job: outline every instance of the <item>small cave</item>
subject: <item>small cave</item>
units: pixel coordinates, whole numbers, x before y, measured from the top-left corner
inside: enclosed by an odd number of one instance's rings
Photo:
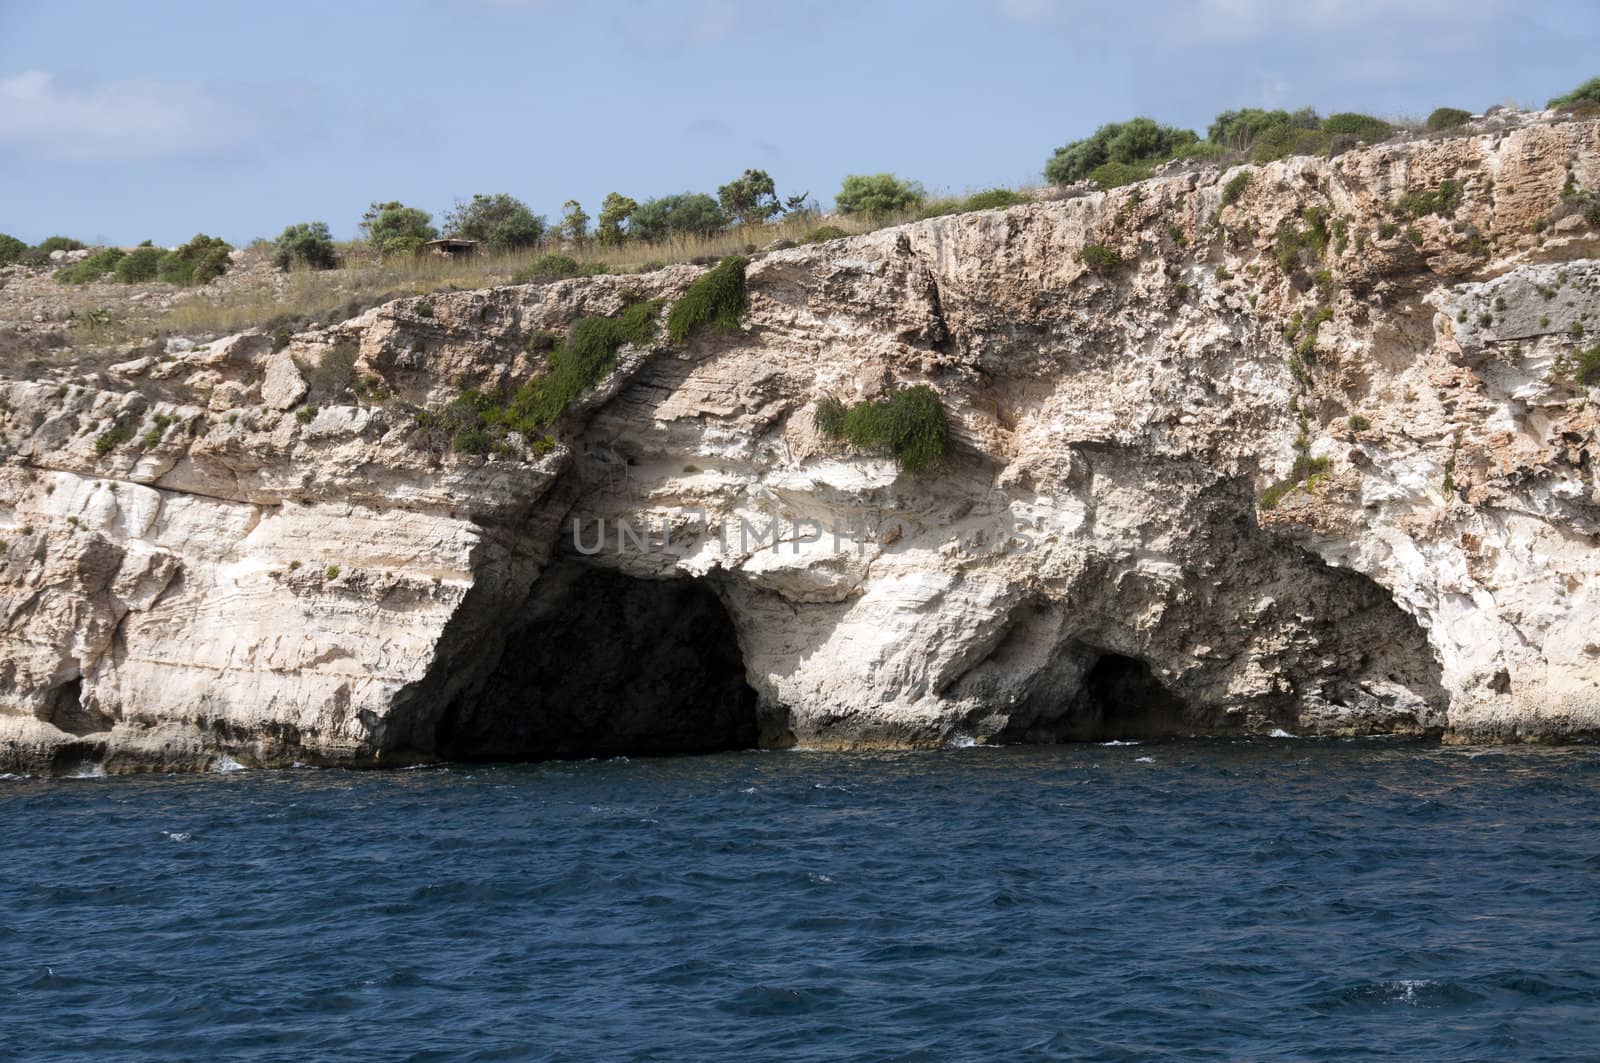
[[[757,694],[746,681],[744,662],[732,621],[716,591],[702,579],[647,580],[566,560],[551,567],[535,585],[519,627],[509,633],[499,661],[481,684],[453,699],[440,717],[433,736],[434,755],[457,761],[517,761],[623,755],[666,755],[754,748],[758,743]]]
[[[115,721],[108,715],[85,703],[83,696],[83,677],[78,675],[51,690],[38,717],[70,735],[80,736],[109,730]]]
[[[1074,693],[1053,707],[1022,717],[1015,717],[1000,740],[1044,744],[1067,742],[1129,740],[1187,736],[1207,730],[1193,720],[1185,702],[1176,696],[1155,676],[1148,661],[1114,652],[1090,651],[1091,656]]]

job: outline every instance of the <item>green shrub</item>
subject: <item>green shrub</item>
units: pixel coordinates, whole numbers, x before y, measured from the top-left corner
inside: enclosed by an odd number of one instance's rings
[[[140,246],[117,262],[114,272],[116,279],[122,283],[129,284],[150,281],[157,278],[159,262],[167,252],[163,249],[149,246]]]
[[[336,564],[330,564],[325,571],[325,578],[330,581],[338,578],[341,572],[340,566]]]
[[[39,243],[33,250],[42,254],[47,258],[49,254],[59,250],[66,251],[83,250],[87,245],[75,239],[59,236],[52,236]]]
[[[1116,252],[1102,245],[1096,244],[1085,245],[1080,254],[1080,260],[1092,271],[1096,273],[1103,273],[1122,265],[1122,259]]]
[[[993,188],[973,194],[965,199],[961,205],[961,211],[974,211],[1004,208],[1031,202],[1030,197],[1015,191],[1003,188]]]
[[[706,194],[685,192],[649,200],[635,207],[628,217],[628,237],[641,240],[658,241],[674,236],[704,236],[712,234],[725,227],[727,220],[716,200]]]
[[[512,282],[518,284],[581,276],[584,272],[583,266],[572,257],[556,253],[547,253],[537,257],[527,266],[513,275]]]
[[[581,319],[574,327],[571,342],[557,347],[549,355],[550,372],[518,389],[503,411],[490,410],[486,422],[497,424],[531,438],[536,430],[554,423],[575,399],[596,385],[615,364],[617,354],[624,345],[642,346],[649,343],[655,334],[660,301],[633,303],[616,318],[592,317]]]
[[[133,439],[137,430],[139,419],[131,415],[123,415],[115,420],[111,428],[103,432],[96,438],[95,447],[97,455],[103,457],[112,451]]]
[[[1358,414],[1353,414],[1349,416],[1347,423],[1349,428],[1353,432],[1360,432],[1365,431],[1370,428],[1370,420],[1363,416]]]
[[[839,400],[831,397],[819,403],[814,416],[819,431],[827,438],[847,442],[859,449],[886,449],[891,452],[904,472],[915,473],[940,461],[950,451],[948,428],[941,400],[931,387],[918,385],[900,389],[885,399],[860,403],[847,407]]]
[[[1107,162],[1097,167],[1088,174],[1088,178],[1094,181],[1104,189],[1115,188],[1145,180],[1151,176],[1151,167],[1115,162]]]
[[[1067,144],[1055,151],[1044,167],[1044,176],[1053,184],[1064,185],[1090,177],[1095,170],[1109,163],[1148,168],[1152,164],[1170,159],[1181,149],[1196,142],[1199,138],[1193,131],[1163,126],[1148,118],[1138,117],[1125,122],[1103,125],[1087,138]]]
[[[804,244],[810,244],[846,238],[851,235],[843,229],[833,225],[824,225],[812,230],[804,236],[800,242]]]
[[[371,246],[386,255],[390,254],[389,245],[392,240],[415,240],[415,247],[438,237],[438,231],[432,224],[432,215],[418,208],[408,207],[397,201],[373,202],[361,220],[360,228]]]
[[[1237,202],[1251,182],[1253,175],[1252,171],[1245,170],[1237,174],[1226,183],[1223,190],[1222,201],[1223,205],[1230,205]]]
[[[391,260],[415,257],[420,254],[426,241],[415,235],[403,235],[388,238],[380,245],[380,255],[385,260]]]
[[[481,194],[474,194],[469,203],[458,203],[444,218],[444,227],[452,236],[483,242],[490,250],[499,251],[534,247],[544,238],[547,228],[546,218],[534,214],[523,202],[507,194]]]
[[[1331,464],[1328,458],[1313,458],[1303,452],[1297,455],[1289,476],[1271,485],[1263,491],[1259,504],[1262,510],[1271,510],[1287,495],[1302,485],[1307,484],[1320,474],[1326,471]]]
[[[28,250],[28,245],[21,240],[7,234],[0,234],[0,266],[10,265],[18,261],[24,252]]]
[[[1460,127],[1472,119],[1472,113],[1464,110],[1448,107],[1441,107],[1434,110],[1426,120],[1426,129],[1431,132],[1441,132],[1450,130]]]
[[[1334,135],[1350,135],[1371,143],[1382,141],[1392,134],[1393,128],[1390,124],[1374,117],[1358,113],[1344,112],[1330,115],[1322,121],[1322,130],[1326,133]]]
[[[105,248],[73,264],[62,268],[56,271],[53,276],[56,282],[64,284],[85,284],[99,279],[114,269],[126,253],[116,248]]]
[[[1251,149],[1251,159],[1258,163],[1265,163],[1296,155],[1317,155],[1329,151],[1334,136],[1319,128],[1308,128],[1290,125],[1272,128],[1257,138]]]
[[[317,270],[335,269],[338,264],[334,246],[327,224],[320,221],[289,225],[273,242],[273,263],[279,269],[288,270],[299,264]]]
[[[1398,225],[1390,221],[1385,221],[1380,223],[1378,230],[1378,235],[1380,239],[1386,240],[1391,239],[1398,234],[1399,230]]]
[[[1260,137],[1270,132],[1287,128],[1317,129],[1321,121],[1309,107],[1293,113],[1281,110],[1270,111],[1254,108],[1221,112],[1207,130],[1207,141],[1237,151],[1248,151]]]
[[[1448,218],[1455,213],[1462,199],[1463,191],[1462,186],[1454,179],[1445,179],[1437,188],[1404,196],[1398,201],[1397,208],[1415,218],[1420,218],[1433,213]]]
[[[356,365],[358,351],[353,343],[341,343],[325,351],[313,365],[301,367],[308,387],[306,402],[312,406],[331,405],[356,401],[361,384]]]
[[[1575,380],[1580,384],[1586,387],[1590,387],[1600,385],[1600,344],[1590,348],[1576,353],[1573,374]]]
[[[187,243],[161,257],[157,264],[157,275],[160,280],[179,285],[203,285],[226,272],[230,261],[231,246],[219,238],[198,234]]]
[[[926,193],[919,183],[900,179],[888,172],[870,175],[846,175],[835,198],[836,206],[840,213],[879,216],[910,210],[921,205],[926,200]]]
[[[674,305],[668,316],[668,335],[673,344],[683,344],[695,329],[704,324],[725,330],[734,330],[738,328],[747,303],[747,295],[745,274],[748,260],[740,255],[725,260],[697,280]]]
[[[1551,108],[1571,107],[1584,103],[1588,103],[1600,106],[1600,76],[1590,79],[1567,94],[1551,99],[1547,106]]]

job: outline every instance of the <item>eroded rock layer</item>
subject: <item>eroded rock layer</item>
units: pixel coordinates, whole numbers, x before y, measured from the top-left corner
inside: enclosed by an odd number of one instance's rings
[[[948,217],[753,257],[742,328],[624,348],[615,368],[554,427],[554,444],[458,454],[417,428],[415,412],[473,389],[513,388],[544,371],[544,334],[645,298],[678,299],[701,268],[406,298],[274,348],[270,336],[247,334],[74,377],[0,381],[0,771],[199,769],[218,762],[394,765],[448,757],[553,756],[792,745],[839,747],[1212,734],[1442,734],[1452,740],[1565,740],[1600,735],[1600,502],[1589,350],[1600,338],[1600,123],[1567,122],[1150,180],[1110,192]],[[943,464],[915,474],[827,440],[812,417],[824,396],[859,402],[917,383],[939,392],[954,444]],[[339,346],[357,349],[366,398],[320,404],[305,369]]]

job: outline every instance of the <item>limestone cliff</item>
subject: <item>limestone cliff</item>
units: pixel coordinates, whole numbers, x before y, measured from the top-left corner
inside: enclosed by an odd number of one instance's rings
[[[931,220],[752,258],[742,327],[626,347],[613,371],[555,426],[554,445],[472,456],[420,441],[415,413],[474,388],[514,387],[542,370],[539,336],[642,299],[676,300],[702,272],[698,267],[402,299],[288,343],[249,333],[75,377],[0,381],[0,770],[191,769],[217,762],[399,764],[435,759],[768,746],[926,745],[1194,733],[1441,734],[1450,740],[1562,740],[1600,735],[1600,501],[1593,400],[1579,356],[1600,330],[1600,123],[1572,121],[1232,169],[1173,174],[1123,189]],[[824,438],[812,416],[824,396],[856,401],[924,383],[941,396],[955,445],[942,465],[916,474]],[[312,407],[304,368],[340,344],[357,348],[367,398]]]

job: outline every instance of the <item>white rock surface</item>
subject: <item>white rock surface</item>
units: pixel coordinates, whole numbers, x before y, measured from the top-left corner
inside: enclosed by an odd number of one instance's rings
[[[772,252],[752,261],[743,329],[623,354],[610,378],[574,409],[543,458],[461,456],[427,442],[407,407],[445,403],[466,388],[516,387],[540,369],[526,337],[644,297],[677,298],[702,271],[691,267],[527,286],[406,299],[298,337],[276,354],[264,335],[166,347],[185,367],[124,364],[78,383],[0,380],[0,770],[198,768],[225,754],[245,763],[401,764],[437,757],[448,707],[473,698],[551,591],[539,577],[554,552],[647,581],[696,580],[715,591],[730,615],[767,744],[836,747],[1092,737],[1118,726],[1213,733],[1442,734],[1451,741],[1559,740],[1600,735],[1600,503],[1594,393],[1574,378],[1575,360],[1600,330],[1600,230],[1561,195],[1569,166],[1580,190],[1600,190],[1600,123],[1572,122],[1257,166],[1240,200],[1225,207],[1217,169],[1069,199],[929,220],[830,244]],[[825,395],[856,402],[913,383],[939,391],[956,445],[942,467],[915,476],[819,437],[811,412]],[[359,366],[394,402],[307,410],[302,365],[339,341],[359,344]],[[1275,234],[1313,229],[1320,209],[1327,247],[1280,268]],[[1446,213],[1405,214],[1403,198],[1451,180],[1460,198]],[[1257,502],[1299,457],[1326,462],[1267,508]],[[646,519],[673,549],[641,549],[614,530]],[[610,529],[599,553],[577,554],[571,521]],[[1111,248],[1125,265],[1097,275],[1079,257],[1088,243]],[[1106,716],[1117,697],[1155,714],[1129,723]]]

